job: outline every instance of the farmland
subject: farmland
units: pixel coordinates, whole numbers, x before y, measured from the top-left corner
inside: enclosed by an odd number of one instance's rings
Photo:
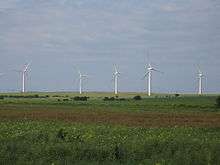
[[[81,101],[76,99],[77,93],[28,93],[24,95],[16,93],[0,94],[0,129],[1,133],[0,138],[0,158],[1,164],[109,164],[215,164],[219,164],[220,144],[220,109],[216,107],[216,102],[217,95],[206,95],[202,96],[186,95],[168,95],[164,94],[147,97],[143,94],[131,93],[123,93],[116,97],[108,93],[89,93],[83,96],[88,97],[87,101]],[[137,101],[132,98],[138,94],[143,98]]]

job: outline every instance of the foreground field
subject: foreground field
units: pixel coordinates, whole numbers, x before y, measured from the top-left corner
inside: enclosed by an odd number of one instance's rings
[[[93,125],[71,124],[59,122],[23,122],[0,122],[0,129],[1,133],[0,138],[0,164],[85,164],[162,164],[185,165],[190,164],[195,165],[206,164],[219,164],[220,160],[219,156],[220,152],[220,128],[186,128],[182,127],[166,128],[150,128],[146,129],[140,128],[134,128],[100,125]]]
[[[220,164],[220,110],[216,105],[216,95],[209,95],[201,97],[190,95],[177,96],[171,95],[157,95],[149,98],[142,95],[142,100],[134,100],[133,97],[137,95],[136,93],[122,94],[112,100],[102,100],[106,97],[112,97],[111,94],[103,93],[100,95],[96,93],[90,93],[85,97],[91,97],[86,101],[79,101],[74,98],[78,94],[66,93],[30,93],[25,95],[17,94],[0,94],[0,164],[97,164],[140,164],[159,165],[166,164],[201,165],[206,164],[214,165]]]

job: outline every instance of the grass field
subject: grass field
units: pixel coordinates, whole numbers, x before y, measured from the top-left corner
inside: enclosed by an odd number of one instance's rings
[[[1,133],[0,138],[0,156],[1,164],[185,164],[220,164],[220,160],[218,155],[220,155],[220,108],[216,108],[216,101],[217,95],[206,95],[202,96],[188,95],[180,95],[180,96],[161,94],[156,94],[151,97],[147,97],[145,93],[121,93],[118,97],[113,100],[103,101],[105,97],[112,98],[114,94],[104,93],[90,93],[83,95],[90,98],[86,101],[77,101],[73,98],[79,95],[76,93],[28,93],[24,95],[17,93],[5,93],[0,95],[0,129]],[[132,98],[137,95],[141,95],[142,99],[137,101]]]

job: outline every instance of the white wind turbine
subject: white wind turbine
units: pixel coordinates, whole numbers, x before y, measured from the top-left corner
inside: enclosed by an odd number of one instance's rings
[[[202,84],[203,86],[202,81],[202,80],[204,76],[204,75],[200,69],[199,67],[198,69],[199,83],[198,89],[199,87],[198,92],[198,93],[200,96],[203,92]]]
[[[17,72],[22,73],[22,93],[25,93],[26,91],[26,77],[28,70],[29,67],[31,63],[26,63],[28,64],[25,64],[23,69],[21,70],[14,70]]]
[[[25,93],[26,91],[26,77],[28,69],[31,63],[28,63],[27,65],[26,63],[24,67],[22,71],[21,69],[22,77],[22,92]]]
[[[114,82],[114,92],[116,96],[118,93],[118,78],[121,73],[119,72],[115,64],[114,66],[114,70],[115,68],[113,76]]]
[[[161,73],[164,73],[160,71],[153,68],[149,62],[148,66],[146,66],[147,71],[144,76],[144,78],[148,76],[148,96],[151,96],[151,87],[152,73],[153,71]]]
[[[79,78],[79,93],[82,94],[82,88],[83,86],[82,87],[83,79],[89,76],[86,75],[83,75],[80,70],[78,70]]]

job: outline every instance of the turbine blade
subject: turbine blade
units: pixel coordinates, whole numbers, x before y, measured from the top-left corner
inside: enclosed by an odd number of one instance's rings
[[[119,72],[118,71],[117,66],[114,64],[115,73]]]
[[[163,72],[153,68],[152,70],[163,74],[165,73]]]
[[[78,70],[78,73],[81,77],[81,72],[82,71]]]
[[[203,75],[202,71],[199,65],[197,65],[197,68],[198,74],[202,74]]]

